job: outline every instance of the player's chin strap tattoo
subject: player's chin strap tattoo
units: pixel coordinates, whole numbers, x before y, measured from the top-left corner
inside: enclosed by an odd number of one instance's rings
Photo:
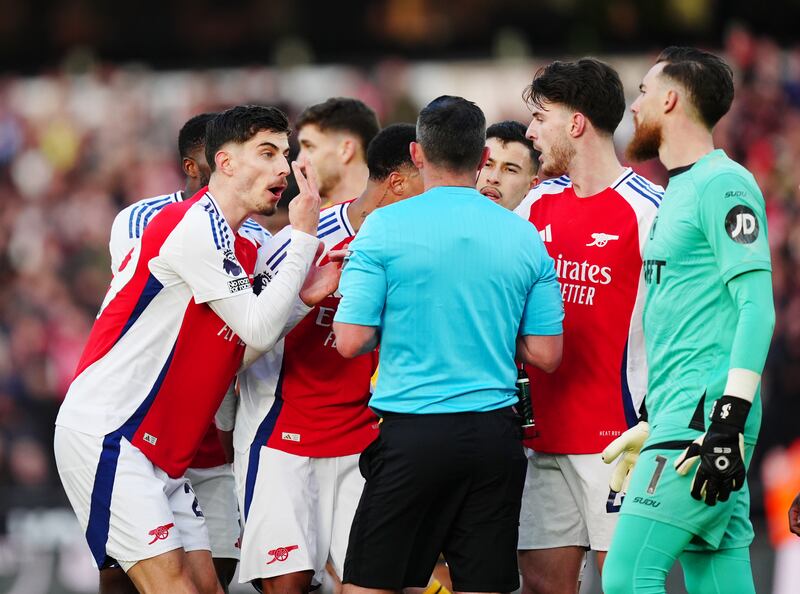
[[[725,395],[715,401],[709,416],[710,423],[706,432],[692,443],[675,461],[677,472],[682,475],[688,474],[699,458],[700,463],[691,485],[691,496],[712,506],[718,501],[727,501],[732,491],[738,491],[743,487],[746,477],[746,468],[744,458],[744,428],[760,378],[759,374],[745,369],[730,369]],[[738,395],[727,395],[733,393]]]

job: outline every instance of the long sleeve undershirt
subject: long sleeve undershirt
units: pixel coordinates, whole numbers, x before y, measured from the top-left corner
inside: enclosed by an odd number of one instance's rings
[[[241,339],[246,345],[258,351],[266,351],[272,348],[284,333],[290,316],[296,311],[298,295],[314,259],[319,242],[317,238],[297,230],[292,230],[292,239],[285,259],[281,266],[281,272],[262,291],[258,296],[250,292],[244,292],[222,299],[210,301],[209,306]]]

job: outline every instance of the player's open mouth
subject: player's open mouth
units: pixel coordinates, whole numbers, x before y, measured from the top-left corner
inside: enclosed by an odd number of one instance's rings
[[[499,201],[501,197],[500,193],[496,189],[488,187],[483,187],[480,191],[483,195],[495,201]]]
[[[280,199],[283,192],[287,187],[287,184],[280,184],[282,185],[275,186],[268,189],[268,191],[272,193],[275,197],[276,199]]]

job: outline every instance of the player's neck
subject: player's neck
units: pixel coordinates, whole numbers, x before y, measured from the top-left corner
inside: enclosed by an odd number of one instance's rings
[[[185,200],[190,198],[196,194],[200,190],[202,186],[198,185],[194,179],[188,177],[183,190],[183,199]]]
[[[568,174],[572,182],[575,194],[579,197],[584,197],[596,195],[607,188],[622,175],[624,168],[617,157],[612,140],[608,139],[599,139],[591,145],[577,151],[570,164]]]
[[[715,149],[713,139],[710,131],[703,127],[692,123],[677,123],[669,128],[665,126],[662,132],[662,140],[659,149],[659,159],[668,170],[693,164]]]
[[[223,216],[233,231],[236,232],[247,217],[254,213],[242,200],[238,199],[235,188],[229,187],[215,179],[213,179],[209,182],[208,191],[216,202],[221,210]]]
[[[453,187],[468,187],[474,189],[477,181],[477,171],[457,172],[441,168],[427,164],[420,170],[423,180],[423,185],[425,191],[438,187],[448,186]]]
[[[352,200],[355,196],[359,196],[366,188],[368,177],[368,170],[365,164],[360,163],[351,165],[343,171],[339,183],[325,196],[323,196],[323,201],[329,204],[337,204],[348,200]]]
[[[360,228],[367,216],[377,208],[391,204],[396,201],[396,197],[389,189],[386,183],[376,182],[372,180],[368,180],[366,189],[349,205],[347,212],[348,219],[353,230],[357,232]]]

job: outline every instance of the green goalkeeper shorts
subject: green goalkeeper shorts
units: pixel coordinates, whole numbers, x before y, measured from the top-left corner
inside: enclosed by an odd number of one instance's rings
[[[634,469],[629,487],[622,505],[621,514],[628,514],[656,520],[679,527],[695,535],[686,550],[693,551],[703,551],[747,547],[752,542],[754,535],[752,525],[749,518],[750,500],[747,481],[740,491],[732,492],[728,501],[711,506],[702,501],[695,500],[690,494],[692,481],[699,461],[686,476],[679,475],[673,465],[684,449],[649,448],[645,446]],[[745,463],[749,466],[754,447],[745,445]]]

